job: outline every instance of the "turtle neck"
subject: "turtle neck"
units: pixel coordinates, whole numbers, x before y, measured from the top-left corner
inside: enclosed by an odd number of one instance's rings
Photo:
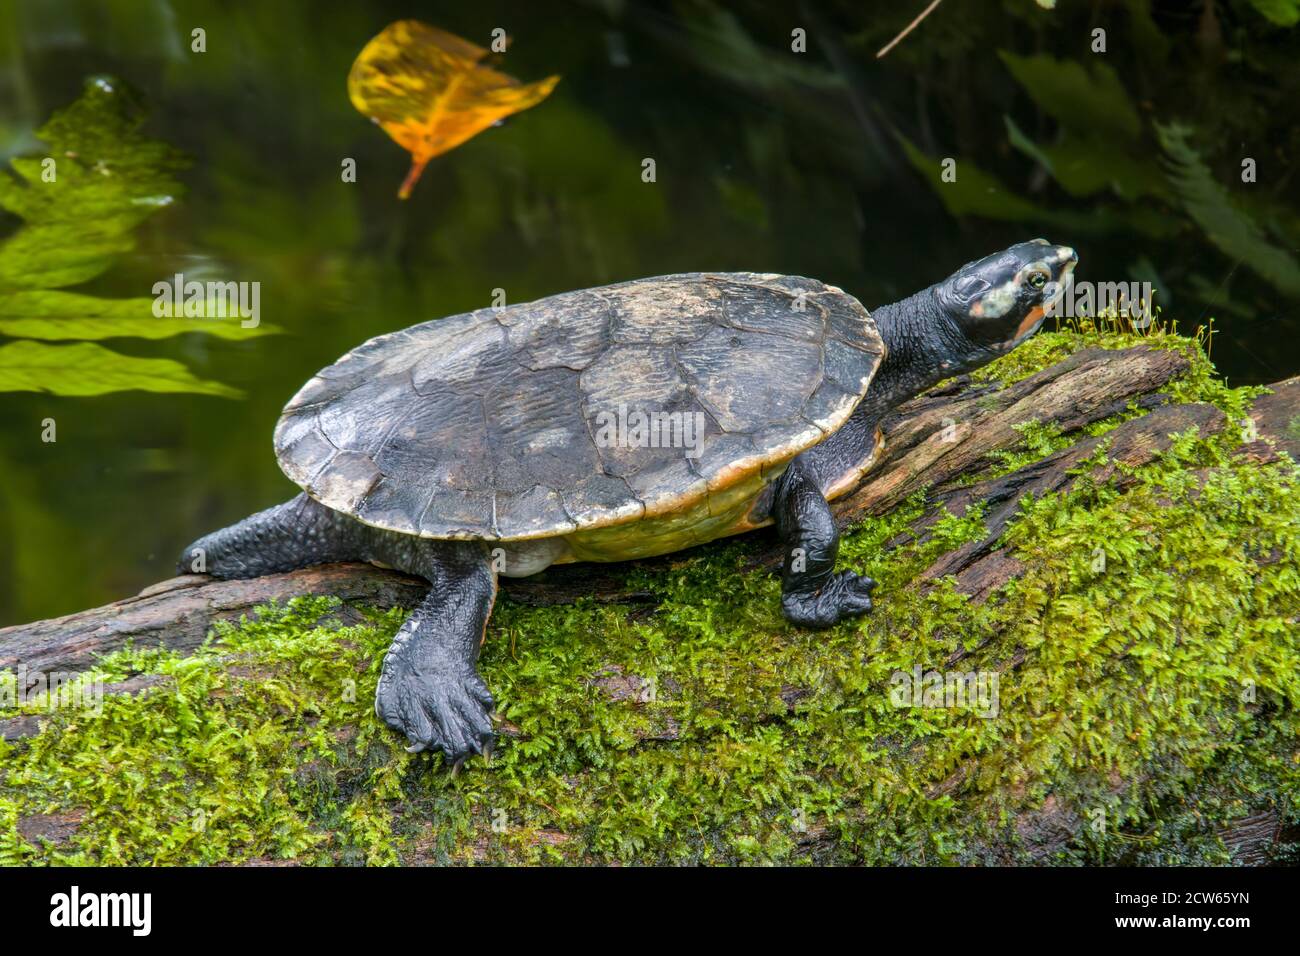
[[[941,381],[983,364],[992,356],[973,346],[941,308],[936,295],[936,286],[932,286],[904,299],[878,308],[871,313],[887,349],[886,357],[852,417],[874,425],[883,415]]]

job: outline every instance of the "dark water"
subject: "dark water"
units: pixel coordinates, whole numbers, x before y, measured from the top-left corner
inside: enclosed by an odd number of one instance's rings
[[[811,275],[847,289],[872,307],[912,293],[973,258],[1037,234],[1079,249],[1079,279],[1157,278],[1167,313],[1188,330],[1215,317],[1214,359],[1234,383],[1277,381],[1300,368],[1296,302],[1215,237],[1217,227],[1177,195],[1132,196],[1113,184],[1076,196],[1011,141],[1006,117],[1038,145],[1059,146],[1095,165],[1113,154],[1160,178],[1170,171],[1152,124],[1188,121],[1201,159],[1264,242],[1300,259],[1300,218],[1288,159],[1300,144],[1294,119],[1300,32],[1270,26],[1243,3],[1225,6],[1215,33],[1181,4],[1117,4],[1106,57],[1141,124],[1135,136],[1116,141],[1087,89],[1071,93],[1098,118],[1097,136],[1063,137],[1064,123],[1026,91],[995,51],[1049,56],[1093,70],[1090,11],[1044,11],[1032,3],[948,2],[882,62],[873,56],[924,4],[529,3],[525,4],[41,2],[0,5],[0,156],[41,155],[31,131],[78,95],[88,74],[111,73],[138,88],[153,113],[147,131],[190,154],[186,198],[142,227],[140,248],[93,285],[97,294],[137,297],[176,271],[261,283],[261,318],[284,333],[238,344],[196,334],[155,343],[124,339],[107,344],[129,354],[169,357],[246,393],[242,400],[129,392],[88,399],[0,392],[0,625],[55,615],[125,596],[168,574],[187,541],[294,493],[274,463],[269,437],[282,405],[311,373],[372,335],[487,304],[498,287],[511,302],[630,278],[679,271],[742,269]],[[408,203],[395,200],[407,155],[349,105],[344,82],[356,52],[388,22],[413,15],[483,44],[498,25],[513,37],[502,68],[524,80],[564,76],[550,99],[433,162]],[[996,177],[1008,195],[1032,201],[1029,214],[994,196],[995,209],[954,216],[935,184],[907,158],[895,130],[929,157],[953,156]],[[1258,158],[1259,182],[1240,183],[1241,156]],[[191,28],[206,29],[207,53],[189,52]],[[357,160],[358,183],[340,181],[343,158]],[[807,53],[790,51],[793,29],[807,30]],[[44,418],[57,420],[58,442],[40,441]],[[656,183],[642,182],[643,159],[656,161]]]

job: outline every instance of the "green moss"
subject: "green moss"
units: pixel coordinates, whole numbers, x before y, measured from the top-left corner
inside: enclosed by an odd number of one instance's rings
[[[370,710],[380,659],[403,615],[378,612],[355,627],[335,624],[336,601],[303,598],[218,633],[192,657],[127,651],[102,663],[105,679],[158,674],[163,683],[139,696],[107,698],[101,713],[58,710],[42,734],[21,747],[0,747],[0,863],[206,863],[270,857],[313,863],[470,862],[765,862],[968,863],[1019,859],[1066,820],[1075,836],[1051,844],[1050,858],[1063,862],[1224,862],[1229,854],[1217,832],[1233,820],[1272,807],[1292,826],[1300,774],[1300,644],[1294,622],[1300,611],[1300,497],[1290,463],[1260,466],[1231,455],[1242,436],[1233,428],[1213,437],[1181,436],[1164,456],[1138,470],[1125,494],[1083,478],[1065,493],[1026,502],[1005,537],[1024,572],[985,602],[973,603],[945,580],[924,588],[916,577],[940,555],[986,534],[978,508],[959,518],[944,513],[920,542],[906,530],[927,512],[922,496],[844,535],[840,562],[880,580],[876,613],[818,634],[790,628],[780,616],[777,577],[748,568],[746,541],[705,548],[655,570],[628,571],[631,584],[661,596],[656,608],[578,604],[540,609],[499,601],[480,666],[504,718],[494,764],[472,763],[455,779],[440,770],[440,757],[408,754]],[[890,693],[896,674],[917,668],[997,674],[996,717],[975,706],[894,707]],[[1239,421],[1257,390],[1226,388],[1194,342],[1165,333],[1144,338],[1188,352],[1192,370],[1166,390],[1180,401],[1210,401]],[[991,380],[1010,381],[1099,338],[1066,330],[1041,336],[986,371]],[[1065,439],[1035,423],[1024,425],[1025,445],[998,465],[1008,469],[1051,452]],[[71,822],[62,843],[24,838],[40,814]],[[1136,339],[1114,332],[1100,344],[1121,348]]]
[[[1038,461],[1072,444],[1073,438],[1063,434],[1055,424],[1031,420],[1012,426],[1022,437],[1022,445],[1010,451],[994,453],[999,465],[996,473],[1009,473],[1027,465]]]

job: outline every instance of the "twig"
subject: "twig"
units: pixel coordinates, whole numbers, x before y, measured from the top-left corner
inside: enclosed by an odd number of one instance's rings
[[[895,46],[911,32],[929,15],[937,8],[942,0],[933,0],[917,17],[888,44],[877,53],[877,58],[883,57]]]

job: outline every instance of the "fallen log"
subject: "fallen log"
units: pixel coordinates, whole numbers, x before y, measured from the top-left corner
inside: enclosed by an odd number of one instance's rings
[[[1140,346],[1117,351],[1089,347],[1005,389],[960,378],[899,408],[884,423],[887,444],[878,467],[859,489],[835,502],[834,511],[842,527],[885,513],[919,490],[930,488],[932,499],[959,514],[977,499],[990,503],[988,538],[944,556],[923,575],[924,579],[956,574],[959,588],[980,599],[1016,573],[1016,561],[995,547],[1021,496],[1059,490],[1069,484],[1071,468],[1094,452],[1100,439],[1091,438],[1012,473],[962,489],[959,482],[984,470],[1000,452],[1016,449],[1023,439],[1014,426],[1034,419],[1068,433],[1123,411],[1132,402],[1155,411],[1120,426],[1107,436],[1114,459],[1133,466],[1150,460],[1168,445],[1168,435],[1194,425],[1204,431],[1223,427],[1222,413],[1207,405],[1164,406],[1160,388],[1188,369],[1188,360],[1179,352]],[[216,622],[237,620],[261,604],[306,595],[334,595],[345,607],[412,608],[425,593],[423,581],[394,571],[353,563],[321,566],[249,580],[221,581],[196,574],[164,580],[131,598],[54,619],[0,629],[0,669],[23,665],[31,672],[81,671],[98,657],[126,647],[162,647],[183,652],[199,646]],[[531,605],[567,604],[580,597],[619,602],[652,602],[655,595],[627,587],[627,565],[583,565],[559,566],[528,579],[503,579],[503,590],[512,600]],[[1290,379],[1257,403],[1258,456],[1275,455],[1271,442],[1284,449],[1300,443],[1287,432],[1300,399],[1300,379]],[[752,565],[774,569],[780,562],[780,548],[770,531],[749,535]],[[654,567],[679,558],[669,556],[635,564]]]
[[[1023,439],[1015,427],[1033,419],[1066,434],[1124,411],[1129,402],[1143,397],[1148,408],[1165,402],[1157,390],[1188,369],[1189,361],[1182,353],[1139,346],[1120,351],[1090,348],[1079,351],[1060,362],[1006,388],[963,388],[953,393],[928,395],[905,405],[885,420],[886,454],[864,485],[836,504],[837,517],[848,523],[893,509],[921,487],[930,486],[940,490],[985,468],[998,452],[1017,448]]]
[[[1139,347],[1117,351],[1088,349],[1008,387],[960,378],[911,403],[886,421],[889,443],[874,478],[834,506],[842,526],[886,513],[919,491],[926,492],[923,515],[886,547],[927,539],[943,511],[960,516],[978,503],[984,528],[981,539],[943,553],[903,587],[924,591],[946,576],[976,602],[1024,570],[1000,543],[1026,497],[1062,492],[1085,475],[1122,492],[1134,481],[1127,469],[1149,463],[1171,445],[1173,436],[1193,429],[1203,435],[1239,427],[1245,441],[1237,454],[1256,462],[1273,462],[1291,451],[1300,399],[1300,379],[1280,383],[1250,411],[1250,421],[1230,421],[1215,405],[1173,402],[1162,390],[1188,366],[1182,354]],[[329,616],[347,623],[361,619],[360,607],[410,607],[425,593],[422,581],[364,565],[333,565],[243,582],[221,582],[198,576],[176,578],[104,608],[0,631],[0,665],[75,670],[124,643],[188,650],[204,640],[211,623],[250,614],[262,602],[305,594],[339,596],[344,606]],[[713,683],[697,686],[675,680],[681,669],[645,676],[637,661],[613,656],[575,675],[577,683],[624,712],[644,714],[621,727],[620,753],[646,755],[716,753],[723,760],[734,744],[697,716],[727,709],[729,699]],[[994,839],[981,852],[991,862],[1051,861],[1063,852],[1078,852],[1078,836],[1100,801],[1125,798],[1126,788],[1148,785],[1145,767],[1138,777],[1104,776],[1090,803],[1056,780],[1042,796],[1026,799],[1012,784],[1006,824],[1011,843]],[[628,585],[654,579],[617,565],[560,567],[530,580],[503,582],[513,600],[542,606],[588,596],[611,602],[656,602],[657,595]],[[1223,846],[1241,863],[1271,862],[1292,831],[1284,810],[1262,797],[1212,820]],[[997,754],[972,749],[926,780],[917,792],[933,803],[978,801],[990,775],[1005,772]],[[94,819],[76,799],[56,805],[34,799],[17,818],[18,835],[29,844],[74,845]],[[769,707],[744,718],[784,736],[811,712],[826,712],[825,686],[793,672]],[[992,655],[980,653],[986,641],[939,648],[933,663],[995,670],[1010,685],[1036,673],[1038,653],[1012,641]],[[586,846],[580,826],[539,798],[527,831],[510,838],[568,858]],[[834,826],[813,819],[794,839],[806,857],[843,853],[846,832],[877,818],[863,806],[860,818],[850,806]],[[144,674],[102,688],[109,695],[143,695],[139,708],[164,707],[183,686],[171,674]],[[212,664],[224,681],[213,697],[237,701],[278,673],[224,658]],[[522,752],[547,740],[524,711],[501,714],[497,732]],[[741,560],[759,571],[776,568],[781,552],[769,531],[743,538]],[[20,742],[13,754],[36,753],[26,743],[51,717],[30,713],[0,721],[0,738]],[[454,844],[457,855],[499,862],[503,843],[483,826]],[[871,743],[892,748],[882,773],[922,757],[935,742],[923,735]],[[1053,426],[1057,451],[1031,462],[1019,424],[1032,420]],[[446,836],[432,831],[406,847],[405,862],[446,862]],[[1101,435],[1076,434],[1079,429],[1122,412],[1126,419]],[[671,556],[641,565],[669,569],[682,556]],[[252,866],[273,860],[260,846],[248,861]],[[418,820],[426,809],[414,795],[408,814]],[[1041,731],[1027,723],[1026,749]],[[585,771],[578,771],[569,785],[581,790]],[[353,787],[357,766],[341,773]],[[1027,464],[1011,469],[1006,453]],[[128,714],[137,706],[117,698]],[[1214,787],[1208,776],[1195,786]]]
[[[1248,442],[1241,451],[1262,462],[1277,461],[1280,452],[1288,454],[1293,461],[1300,462],[1300,375],[1269,385],[1270,393],[1257,399],[1250,410],[1251,423],[1242,423]]]
[[[1075,470],[1105,443],[1107,462],[1091,470],[1090,477],[1099,482],[1111,480],[1122,489],[1130,480],[1118,473],[1120,466],[1135,467],[1147,464],[1170,446],[1170,436],[1194,427],[1204,436],[1221,430],[1226,419],[1221,410],[1209,404],[1187,404],[1157,408],[1143,417],[1125,423],[1104,436],[1091,437],[1010,474],[938,495],[937,502],[959,517],[978,502],[990,508],[984,519],[989,534],[981,541],[967,544],[945,555],[922,573],[922,579],[931,580],[952,574],[956,577],[958,590],[981,599],[1016,575],[1020,567],[1016,559],[996,547],[1009,521],[1018,513],[1020,500],[1027,495],[1038,497],[1067,488],[1077,477]]]
[[[163,581],[130,598],[68,616],[0,629],[0,669],[25,665],[30,672],[78,671],[90,667],[96,658],[129,645],[186,651],[199,647],[216,621],[236,620],[260,604],[302,595],[335,595],[352,606],[411,607],[421,599],[428,586],[417,578],[363,564],[334,564],[242,581],[220,581],[204,575],[187,575]]]

